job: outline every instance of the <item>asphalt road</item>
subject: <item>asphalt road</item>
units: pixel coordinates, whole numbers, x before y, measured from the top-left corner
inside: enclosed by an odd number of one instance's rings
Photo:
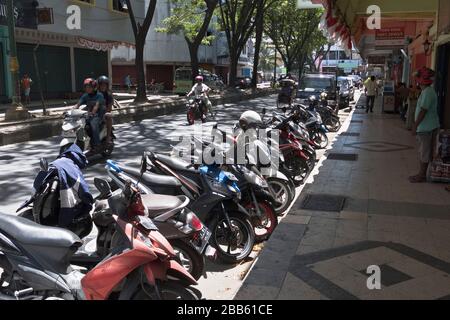
[[[46,157],[50,163],[58,154],[60,137],[53,137],[45,140],[9,145],[0,147],[0,213],[15,214],[15,210],[29,197],[32,191],[32,183],[39,170],[39,157]],[[112,159],[124,163],[138,166],[142,153],[146,150],[161,152],[168,152],[177,141],[193,128],[186,125],[186,113],[163,116],[152,119],[116,126],[117,143]],[[232,299],[236,293],[247,270],[251,267],[253,259],[249,259],[246,263],[232,268],[221,265],[208,263],[206,278],[202,278],[199,287],[205,299]],[[244,102],[240,104],[229,104],[216,107],[217,115],[217,120],[221,126],[233,125],[239,118],[241,113],[248,110],[254,110],[260,113],[263,108],[274,109],[276,96]],[[85,175],[92,188],[91,193],[96,193],[92,181],[94,177],[106,177],[104,160],[92,161],[90,168],[86,170]],[[256,250],[251,257],[258,255]]]

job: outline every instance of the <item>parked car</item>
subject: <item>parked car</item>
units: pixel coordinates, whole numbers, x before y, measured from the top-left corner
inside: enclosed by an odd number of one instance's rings
[[[342,78],[338,81],[339,96],[340,96],[339,102],[340,100],[339,107],[341,109],[350,107],[351,97],[351,93],[353,89],[353,96],[354,94],[354,90],[351,86],[350,82],[346,79]]]
[[[341,81],[347,81],[348,83],[348,87],[350,102],[354,101],[355,99],[355,95],[356,87],[353,78],[349,76],[345,76],[347,77],[338,77],[338,83]]]
[[[241,89],[247,89],[251,88],[251,85],[252,79],[248,77],[238,77],[237,79],[236,77],[235,87],[237,87]]]
[[[318,99],[324,91],[327,95],[328,105],[334,109],[339,102],[339,97],[337,89],[337,85],[336,76],[332,74],[305,74],[299,84],[299,87],[297,93],[297,99],[299,103],[307,105],[309,104],[309,97],[314,96]]]

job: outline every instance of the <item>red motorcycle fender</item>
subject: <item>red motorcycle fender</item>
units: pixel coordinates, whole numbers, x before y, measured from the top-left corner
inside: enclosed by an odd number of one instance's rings
[[[168,264],[167,262],[159,261],[148,262],[144,267],[144,271],[146,275],[147,279],[147,280],[151,285],[155,285],[157,279],[159,280],[166,281],[167,279],[167,274]]]
[[[186,269],[182,266],[176,261],[174,260],[170,260],[170,263],[168,273],[176,277],[181,280],[185,280],[186,281],[192,285],[197,285],[198,283],[197,282]]]

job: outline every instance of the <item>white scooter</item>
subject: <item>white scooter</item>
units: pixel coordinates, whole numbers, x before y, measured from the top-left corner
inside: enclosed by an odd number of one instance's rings
[[[78,109],[68,111],[65,115],[64,122],[62,128],[62,140],[60,144],[60,153],[64,152],[66,148],[73,144],[77,144],[84,152],[88,157],[96,154],[100,154],[106,158],[110,157],[114,149],[114,141],[116,137],[112,134],[112,142],[108,144],[107,137],[107,129],[105,121],[102,120],[100,126],[100,139],[101,143],[95,151],[91,151],[91,131],[89,123],[89,115],[87,109],[86,111],[87,106],[82,106]]]

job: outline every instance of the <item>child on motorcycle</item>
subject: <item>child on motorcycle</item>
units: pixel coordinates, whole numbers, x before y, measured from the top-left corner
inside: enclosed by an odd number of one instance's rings
[[[202,76],[198,76],[195,78],[196,82],[191,91],[187,94],[187,98],[194,94],[197,96],[202,96],[203,103],[204,103],[213,118],[214,118],[214,116],[212,108],[212,104],[210,100],[208,95],[211,90],[211,88],[207,86],[207,85],[203,83],[204,79]]]
[[[109,89],[110,82],[109,78],[105,76],[101,76],[97,81],[99,88],[99,92],[103,95],[104,101],[105,99],[106,112],[104,116],[104,120],[106,124],[107,130],[107,143],[110,144],[112,143],[113,129],[113,125],[112,110],[114,102],[113,94]]]
[[[103,95],[97,92],[97,83],[93,78],[88,78],[83,82],[85,93],[80,99],[75,108],[76,109],[80,108],[80,106],[85,105],[88,107],[89,116],[90,116],[89,122],[91,129],[92,133],[91,142],[91,150],[93,151],[101,145],[100,136],[100,126],[106,110],[105,107],[105,101]]]

